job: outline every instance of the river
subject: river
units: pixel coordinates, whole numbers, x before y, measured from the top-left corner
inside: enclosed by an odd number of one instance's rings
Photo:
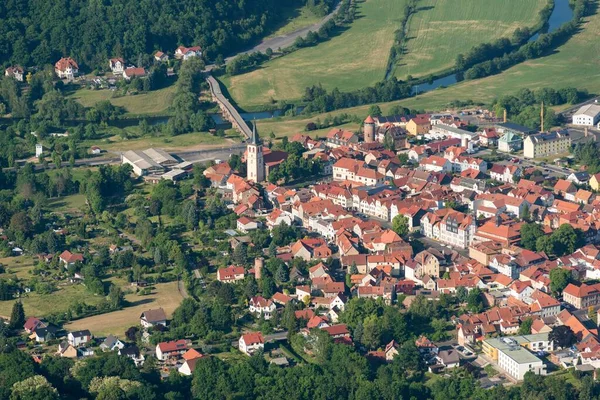
[[[570,6],[569,0],[555,0],[555,5],[547,23],[541,32],[534,35],[529,39],[530,42],[535,40],[539,37],[540,33],[551,33],[573,18],[573,11]],[[459,82],[457,74],[451,74],[434,80],[430,83],[425,83],[413,86],[412,91],[416,95],[442,87],[446,87]]]

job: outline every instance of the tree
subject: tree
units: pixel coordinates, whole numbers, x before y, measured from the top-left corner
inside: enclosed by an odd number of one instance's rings
[[[124,300],[124,296],[121,290],[121,288],[113,284],[112,284],[109,289],[108,299],[111,309],[119,309],[122,305]]]
[[[16,301],[13,305],[10,320],[10,327],[13,329],[20,329],[23,325],[25,321],[25,314],[23,306],[20,301]]]
[[[467,305],[470,311],[475,313],[480,312],[483,308],[482,290],[476,287],[471,290],[467,296]]]
[[[466,302],[468,294],[468,293],[467,289],[463,286],[459,286],[456,290],[456,296],[458,300],[462,303],[462,302]]]
[[[526,223],[521,226],[520,232],[521,234],[521,246],[527,249],[534,251],[536,250],[536,243],[538,238],[539,238],[545,235],[539,224],[533,223]]]
[[[533,321],[533,318],[527,318],[522,321],[520,326],[519,329],[519,334],[522,335],[527,335],[531,334],[531,329]]]
[[[549,274],[550,282],[550,288],[552,292],[557,294],[561,293],[567,285],[571,282],[572,276],[570,271],[559,267],[558,267],[551,270]]]
[[[548,340],[554,342],[555,347],[562,348],[567,348],[571,346],[577,342],[577,337],[570,327],[565,325],[561,325],[553,328],[549,334]]]
[[[446,340],[446,339],[448,335],[446,331],[447,331],[448,324],[446,320],[442,318],[433,318],[431,322],[431,325],[434,330],[434,335],[433,333],[432,339],[436,341],[441,341]]]
[[[374,349],[378,347],[381,341],[381,337],[382,333],[381,329],[381,325],[377,316],[375,315],[371,315],[364,319],[363,328],[361,342],[368,348]]]
[[[377,105],[373,105],[369,107],[368,114],[372,116],[380,116],[382,115],[382,111],[380,107]]]
[[[392,230],[398,234],[400,236],[404,238],[408,235],[409,231],[408,218],[401,214],[397,214],[392,221]]]
[[[52,386],[44,376],[40,375],[36,375],[16,383],[13,385],[10,400],[47,400],[60,399],[56,389]]]

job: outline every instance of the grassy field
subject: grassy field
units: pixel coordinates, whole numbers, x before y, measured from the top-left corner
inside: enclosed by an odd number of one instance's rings
[[[170,86],[156,91],[131,96],[113,97],[114,92],[107,90],[100,90],[80,89],[71,94],[70,97],[76,100],[86,107],[92,107],[98,102],[108,100],[114,105],[124,107],[128,114],[157,114],[166,112],[171,103],[172,97],[175,91],[175,85]]]
[[[394,40],[394,32],[399,26],[406,0],[367,0],[358,4],[358,18],[351,24],[350,28],[339,35],[316,46],[299,50],[283,57],[268,62],[259,69],[242,75],[228,77],[223,80],[234,100],[243,107],[270,103],[270,99],[298,99],[302,97],[305,88],[314,84],[321,84],[328,89],[338,87],[344,90],[352,90],[370,85],[384,78],[389,52]]]
[[[516,28],[526,26],[533,26],[537,21],[539,11],[547,4],[549,0],[421,0],[419,4],[419,11],[412,16],[410,20],[406,53],[400,59],[394,74],[400,79],[405,79],[409,75],[416,77],[426,76],[439,71],[453,67],[458,54],[464,52],[478,44],[491,41],[503,37],[511,37]]]
[[[27,256],[21,256],[17,257],[10,257],[0,258],[0,264],[4,267],[6,272],[4,274],[0,274],[0,278],[5,278],[15,276],[20,279],[28,279],[32,276],[28,273],[33,269],[33,257]]]
[[[59,286],[57,291],[46,295],[42,295],[32,292],[21,299],[27,316],[43,316],[52,313],[66,312],[69,307],[74,303],[79,302],[84,302],[89,305],[95,305],[100,303],[104,297],[90,294],[83,285],[69,285],[67,286]],[[13,304],[16,300],[0,301],[0,316],[10,316]]]
[[[172,137],[162,136],[153,137],[149,136],[131,139],[125,139],[120,136],[112,136],[101,141],[97,141],[85,143],[85,146],[94,144],[106,151],[117,151],[146,149],[152,147],[159,147],[167,151],[184,148],[187,150],[191,150],[207,148],[213,146],[217,147],[226,145],[233,142],[239,142],[239,136],[231,132],[227,133],[225,137],[214,136],[207,132],[195,132]]]
[[[49,200],[48,203],[47,208],[54,212],[63,213],[74,213],[83,212],[86,203],[86,199],[85,195],[81,194],[74,194],[72,195],[66,196]]]
[[[101,336],[111,334],[123,336],[126,329],[131,326],[139,325],[139,317],[142,312],[146,310],[162,307],[169,318],[173,312],[177,308],[183,299],[177,288],[177,282],[170,282],[168,283],[158,284],[154,285],[156,289],[151,295],[143,296],[139,296],[135,294],[129,294],[125,296],[126,300],[134,305],[122,310],[81,319],[65,325],[65,329],[72,330],[88,329],[95,335]]]
[[[314,24],[319,22],[322,18],[314,14],[306,7],[291,7],[284,11],[284,17],[279,27],[270,35],[267,38],[275,37],[287,34]]]

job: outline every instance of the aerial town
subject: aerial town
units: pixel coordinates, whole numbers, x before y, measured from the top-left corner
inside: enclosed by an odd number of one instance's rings
[[[598,65],[593,57],[600,19],[593,0],[490,0],[486,6],[475,1],[395,0],[288,0],[145,2],[112,2],[0,5],[0,64],[5,73],[0,78],[0,399],[20,400],[339,399],[535,399],[586,400],[600,397],[600,88],[592,77]],[[564,68],[577,60],[578,70]]]

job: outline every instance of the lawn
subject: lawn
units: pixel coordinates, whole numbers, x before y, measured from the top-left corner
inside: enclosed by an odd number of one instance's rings
[[[405,79],[409,75],[416,77],[426,76],[453,67],[458,54],[484,42],[489,42],[502,37],[510,38],[517,28],[527,26],[533,27],[538,21],[538,12],[548,4],[548,0],[422,0],[418,4],[420,10],[410,18],[406,53],[400,58],[394,74],[400,79]]]
[[[353,131],[357,131],[360,125],[356,123],[349,123],[338,126],[321,129],[309,132],[304,132],[304,129],[307,123],[317,120],[314,118],[298,117],[300,118],[279,120],[275,119],[257,121],[257,126],[263,137],[267,138],[270,132],[274,132],[277,140],[285,137],[289,138],[295,134],[302,133],[309,135],[313,138],[324,138],[331,129],[343,129]],[[320,119],[323,120],[326,115],[320,115]]]
[[[42,295],[32,292],[21,298],[26,316],[44,316],[51,313],[55,313],[66,312],[71,305],[77,302],[84,302],[89,305],[94,305],[98,304],[103,300],[102,296],[94,295],[87,291],[84,285],[70,285],[66,286],[59,286],[57,291],[46,295]],[[13,304],[16,300],[0,301],[0,316],[10,316]]]
[[[101,336],[111,334],[123,336],[126,329],[131,326],[139,325],[139,317],[142,312],[149,309],[153,309],[161,307],[165,310],[167,317],[171,316],[173,312],[179,305],[183,299],[178,290],[176,281],[167,283],[153,285],[156,289],[152,294],[145,296],[139,296],[133,293],[125,296],[126,300],[133,305],[122,310],[81,319],[65,325],[65,329],[72,330],[89,329],[94,335]]]
[[[33,270],[33,266],[34,258],[30,256],[23,256],[16,257],[10,257],[0,258],[0,264],[4,267],[6,272],[4,274],[0,274],[0,278],[5,278],[15,276],[20,279],[27,279],[31,278],[30,271]]]
[[[306,6],[302,7],[290,7],[287,9],[282,11],[284,14],[281,25],[270,35],[266,39],[288,34],[315,24],[319,22],[322,18],[311,12]]]
[[[174,136],[147,136],[139,138],[129,139],[125,139],[120,136],[112,136],[101,141],[95,141],[83,144],[87,146],[94,144],[106,151],[114,151],[137,150],[146,149],[152,147],[159,147],[167,151],[185,148],[185,150],[198,150],[213,147],[225,146],[230,143],[239,142],[239,136],[235,135],[234,132],[230,132],[224,137],[214,136],[207,132],[195,132]],[[134,128],[126,128],[129,130]]]
[[[108,100],[114,105],[124,107],[127,114],[139,115],[140,114],[159,114],[167,112],[171,102],[175,89],[175,84],[171,86],[158,90],[136,95],[130,95],[118,97],[112,97],[115,92],[105,89],[101,90],[79,89],[68,96],[75,99],[85,107],[92,107],[98,102]]]
[[[222,79],[233,99],[242,107],[267,104],[272,100],[292,100],[301,98],[306,87],[317,83],[330,90],[337,87],[345,91],[361,88],[372,84],[384,78],[390,50],[393,43],[395,31],[399,26],[406,0],[366,0],[358,4],[358,17],[347,30],[327,41],[310,48],[305,48],[266,63],[261,68],[248,73]]]
[[[74,194],[58,198],[50,199],[48,202],[47,208],[53,212],[66,213],[82,213],[86,204],[86,199],[85,195],[81,194]]]

